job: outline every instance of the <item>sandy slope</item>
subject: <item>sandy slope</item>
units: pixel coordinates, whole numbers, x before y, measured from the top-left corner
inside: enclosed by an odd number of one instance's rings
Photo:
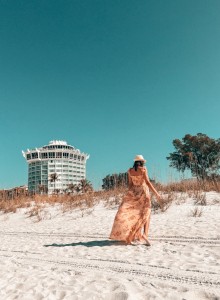
[[[151,219],[150,236],[152,247],[141,246],[127,246],[107,240],[117,208],[107,209],[100,204],[89,214],[82,217],[80,210],[69,213],[61,214],[58,208],[49,208],[49,215],[41,222],[35,223],[33,219],[27,218],[23,210],[15,214],[0,215],[1,224],[0,235],[1,240],[0,251],[0,300],[26,299],[28,300],[53,299],[116,299],[120,300],[129,299],[220,299],[220,236],[219,227],[220,205],[213,203],[220,200],[220,194],[208,193],[208,205],[203,207],[203,215],[199,218],[190,217],[191,211],[194,207],[193,199],[178,200],[179,205],[173,204],[165,213],[153,214]]]

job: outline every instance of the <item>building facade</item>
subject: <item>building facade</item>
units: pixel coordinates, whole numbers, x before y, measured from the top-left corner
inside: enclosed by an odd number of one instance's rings
[[[25,186],[14,187],[10,189],[8,189],[0,190],[0,200],[8,200],[13,199],[19,197],[27,196],[28,194],[28,187],[24,185]]]
[[[40,148],[36,148],[32,150],[22,151],[22,153],[26,160],[28,164],[28,191],[36,193],[46,193],[51,194],[58,191],[61,193],[68,189],[71,184],[77,184],[81,180],[86,178],[86,162],[89,157],[89,154],[84,153],[70,145],[68,145],[66,141],[56,141],[50,141],[49,144]],[[57,179],[53,181],[54,174],[56,174]]]

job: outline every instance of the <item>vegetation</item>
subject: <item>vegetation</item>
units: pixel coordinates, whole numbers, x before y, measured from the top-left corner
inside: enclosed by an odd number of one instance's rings
[[[127,171],[126,173],[122,173],[116,174],[108,175],[104,178],[101,180],[103,181],[102,188],[105,190],[115,189],[116,188],[121,187],[125,186],[124,187],[128,186],[128,178]]]
[[[214,180],[219,178],[220,164],[220,139],[213,139],[202,133],[198,133],[198,134],[194,136],[187,134],[182,138],[182,141],[178,139],[173,140],[173,144],[176,150],[167,157],[170,162],[170,166],[176,168],[178,171],[183,172],[186,170],[190,170],[193,176],[194,176],[199,180],[203,180],[212,179]]]
[[[152,194],[152,212],[156,213],[160,211],[165,212],[172,203],[181,204],[188,198],[192,198],[195,208],[191,212],[191,216],[198,217],[202,215],[202,207],[207,206],[206,192],[213,191],[220,192],[220,139],[215,140],[202,133],[192,136],[187,133],[182,140],[176,139],[172,142],[176,150],[167,157],[170,162],[170,166],[176,168],[179,172],[183,172],[188,169],[198,180],[183,180],[179,182],[172,182],[168,184],[153,183],[162,196],[161,204],[154,200],[154,196]],[[128,184],[128,177],[127,173],[110,174],[103,178],[102,191],[94,191],[90,181],[83,179],[77,184],[70,184],[64,193],[60,193],[60,190],[56,189],[56,183],[59,179],[58,174],[54,173],[50,175],[49,181],[54,183],[54,195],[47,195],[48,190],[45,185],[39,184],[38,189],[39,194],[31,194],[21,187],[7,193],[4,190],[0,192],[0,212],[7,213],[11,212],[14,213],[21,208],[26,208],[26,212],[29,217],[34,217],[37,222],[45,217],[47,205],[58,205],[63,212],[70,211],[74,209],[80,210],[82,216],[92,212],[94,205],[102,201],[106,207],[110,209],[118,206],[121,202],[125,193],[127,192]],[[220,203],[217,198],[215,203]]]
[[[50,176],[49,180],[52,184],[54,181],[54,195],[56,191],[56,182],[59,180],[58,175],[57,173],[54,173],[50,174]]]
[[[86,179],[81,179],[79,183],[77,184],[70,184],[67,189],[66,191],[68,194],[72,194],[81,193],[81,194],[88,193],[93,191],[92,183]]]
[[[128,187],[128,175],[126,171],[125,173],[123,173],[108,175],[104,178],[101,180],[103,181],[102,188],[104,190],[109,190],[113,189],[118,188]],[[155,181],[151,179],[149,180],[155,184]]]
[[[47,186],[42,184],[39,184],[38,186],[38,190],[40,194],[47,194],[48,190]]]
[[[198,207],[197,205],[192,211],[191,209],[191,213],[190,216],[195,217],[201,217],[203,213],[203,209]]]
[[[127,187],[120,187],[113,189],[95,191],[87,188],[84,181],[77,193],[74,188],[72,193],[67,192],[66,194],[50,195],[38,194],[34,195],[22,194],[16,196],[9,200],[3,193],[0,199],[0,212],[5,213],[14,213],[21,208],[26,208],[26,213],[29,217],[33,217],[35,221],[39,221],[45,218],[51,218],[50,212],[45,207],[56,205],[60,208],[62,212],[68,212],[76,209],[80,211],[82,216],[90,213],[93,211],[95,204],[101,202],[109,209],[117,207],[121,202],[125,193],[127,192]],[[162,196],[161,208],[152,195],[152,212],[154,213],[163,212],[167,210],[173,202],[180,204],[185,202],[187,198],[191,198],[194,202],[195,207],[203,207],[207,205],[206,192],[211,191],[220,192],[220,180],[215,185],[211,180],[204,181],[202,186],[197,180],[183,180],[180,182],[175,182],[164,185],[156,183],[155,186]],[[193,215],[200,216],[200,210],[196,209]],[[215,203],[220,203],[216,197]]]

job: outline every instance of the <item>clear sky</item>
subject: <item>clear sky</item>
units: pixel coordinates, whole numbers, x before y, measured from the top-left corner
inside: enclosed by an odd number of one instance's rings
[[[204,133],[214,138],[220,138],[220,0],[214,0],[85,0],[0,0],[0,131],[1,135],[0,150],[0,188],[6,188],[27,183],[27,165],[20,151],[46,145],[51,139],[64,140],[82,151],[91,154],[87,166],[88,179],[97,187],[101,184],[101,179],[110,173],[126,171],[131,165],[136,154],[142,154],[146,158],[150,176],[155,175],[162,180],[166,180],[170,173],[166,156],[173,151],[172,139],[181,138],[186,134]]]

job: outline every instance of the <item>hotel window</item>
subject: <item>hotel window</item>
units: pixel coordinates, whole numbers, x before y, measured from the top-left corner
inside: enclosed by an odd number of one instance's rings
[[[62,152],[57,152],[56,154],[56,158],[62,158]]]
[[[38,154],[39,153],[35,152],[33,153],[32,154],[32,159],[34,159],[38,158]]]
[[[42,160],[43,159],[47,159],[48,157],[48,153],[47,152],[45,153],[41,153]]]
[[[49,158],[55,158],[55,152],[49,152]]]
[[[63,158],[68,158],[69,157],[69,153],[64,152],[63,154]]]

